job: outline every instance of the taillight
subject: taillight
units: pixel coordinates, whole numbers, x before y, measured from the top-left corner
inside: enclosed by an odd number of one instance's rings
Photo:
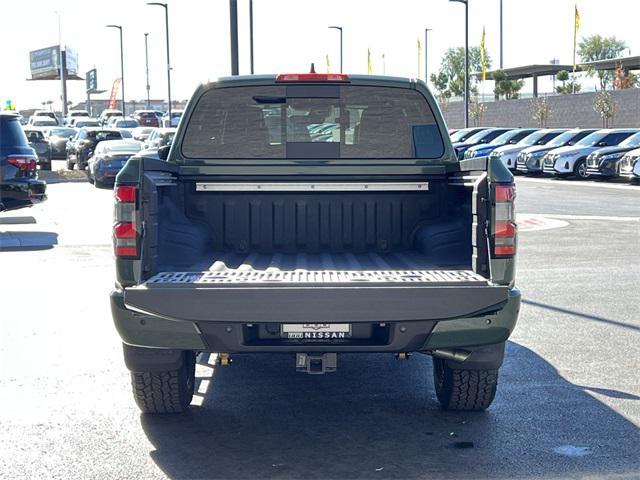
[[[514,184],[497,184],[494,188],[494,198],[492,216],[492,235],[493,257],[502,258],[514,257],[517,246],[517,226],[515,220],[515,215],[514,202],[516,193]]]
[[[113,230],[114,244],[115,253],[116,257],[135,258],[139,258],[139,243],[140,237],[136,221],[137,191],[137,187],[129,185],[121,185],[115,187],[114,192],[115,202],[115,218]]]
[[[27,173],[36,171],[36,158],[32,156],[10,156],[6,159],[8,163],[19,169],[20,173],[21,172]]]
[[[335,74],[305,73],[300,74],[281,74],[277,76],[275,81],[278,83],[291,82],[334,82],[351,83],[347,74]]]

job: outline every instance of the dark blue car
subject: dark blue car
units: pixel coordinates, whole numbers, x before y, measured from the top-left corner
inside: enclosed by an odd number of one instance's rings
[[[87,173],[89,181],[99,188],[107,188],[113,186],[115,178],[130,157],[138,153],[143,147],[143,143],[133,140],[107,140],[99,143],[96,147],[93,157],[89,160]]]

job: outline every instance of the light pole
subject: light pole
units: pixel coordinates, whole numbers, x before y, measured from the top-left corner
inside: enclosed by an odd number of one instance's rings
[[[165,19],[166,41],[166,48],[167,70],[167,80],[168,110],[168,114],[169,122],[171,122],[171,114],[172,110],[171,101],[171,74],[170,57],[169,34],[168,6],[166,3],[158,2],[151,2],[146,5],[153,5],[163,7],[165,10]]]
[[[503,0],[500,0],[500,68],[502,71],[503,67]]]
[[[107,28],[116,28],[119,30],[120,40],[120,52],[121,74],[121,78],[122,100],[122,108],[123,116],[126,116],[125,90],[124,72],[123,51],[123,31],[121,25],[106,25]]]
[[[149,33],[144,33],[145,43],[145,56],[146,76],[146,80],[147,102],[147,106],[146,104],[147,109],[150,109],[150,94],[149,73],[148,50],[148,37]]]
[[[468,36],[469,25],[468,4],[468,0],[449,0],[452,2],[456,2],[465,4],[465,61],[464,84],[464,116],[465,128],[468,128],[469,124],[469,57]]]
[[[249,0],[249,16],[250,26],[249,24],[250,30],[250,72],[253,76],[254,72],[254,53],[253,30],[253,0]]]
[[[343,73],[343,28],[340,26],[330,26],[327,28],[339,30],[340,34],[340,73]]]
[[[424,46],[425,52],[425,84],[429,85],[428,84],[428,32],[433,30],[429,28],[425,28],[425,48]]]

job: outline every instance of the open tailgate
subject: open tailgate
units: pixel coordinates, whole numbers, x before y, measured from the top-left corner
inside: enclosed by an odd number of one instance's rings
[[[469,270],[307,271],[269,271],[228,269],[221,271],[187,272],[166,272],[157,274],[141,285],[124,289],[125,305],[131,309],[165,318],[196,321],[227,322],[307,322],[311,323],[434,320],[463,317],[498,310],[508,301],[508,287],[491,284],[487,279]]]

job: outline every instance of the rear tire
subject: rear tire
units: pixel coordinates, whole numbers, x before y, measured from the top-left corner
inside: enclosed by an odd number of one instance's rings
[[[180,413],[186,410],[192,400],[195,378],[195,352],[184,350],[180,367],[174,370],[147,372],[131,372],[132,386],[135,401],[142,412],[151,414]]]
[[[497,390],[498,374],[498,369],[481,370],[453,369],[443,359],[433,358],[433,366],[434,382],[437,398],[443,409],[449,410],[481,411],[488,408],[494,399]]]

